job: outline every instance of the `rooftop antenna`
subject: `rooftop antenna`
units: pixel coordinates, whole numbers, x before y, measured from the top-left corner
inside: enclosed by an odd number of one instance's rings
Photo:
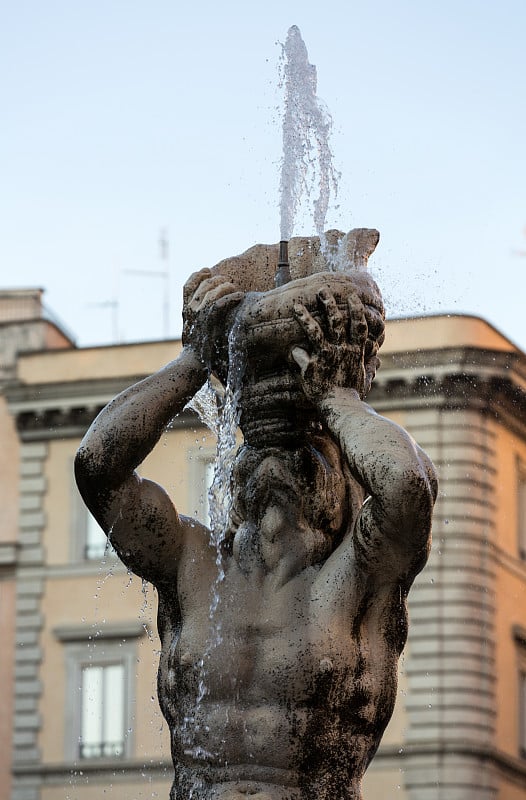
[[[119,302],[115,297],[114,299],[98,302],[94,302],[87,304],[92,307],[105,308],[111,309],[112,329],[112,336],[113,342],[119,342],[118,319]]]
[[[159,236],[159,254],[161,262],[164,266],[164,278],[165,284],[164,289],[163,312],[163,322],[164,338],[169,339],[170,319],[170,281],[169,258],[169,242],[167,229],[163,227],[160,231]]]
[[[164,283],[163,306],[163,338],[169,339],[170,317],[170,282],[169,259],[169,247],[168,236],[166,228],[161,228],[159,236],[159,253],[161,262],[165,268],[158,270],[151,270],[129,269],[123,271],[127,274],[139,275],[149,277],[158,277],[163,279]]]

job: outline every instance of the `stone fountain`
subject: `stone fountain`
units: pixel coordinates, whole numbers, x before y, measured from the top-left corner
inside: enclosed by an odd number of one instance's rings
[[[175,775],[170,800],[241,800],[248,795],[263,800],[358,800],[362,777],[379,744],[395,704],[398,660],[407,638],[406,595],[427,558],[437,478],[430,460],[402,428],[375,413],[365,400],[379,363],[378,352],[384,338],[384,309],[380,292],[367,270],[367,260],[378,242],[376,230],[361,229],[283,240],[281,245],[259,245],[191,276],[184,289],[183,352],[160,371],[124,391],[101,412],[85,436],[76,458],[77,483],[84,499],[124,563],[158,590],[161,649],[158,688],[160,706],[169,726]],[[221,436],[212,529],[178,513],[164,489],[135,472],[168,425],[212,379],[226,437]],[[235,427],[239,426],[243,443],[235,445]]]

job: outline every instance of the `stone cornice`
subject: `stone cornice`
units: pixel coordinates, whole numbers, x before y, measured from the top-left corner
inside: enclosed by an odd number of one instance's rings
[[[526,439],[526,368],[519,354],[466,348],[391,354],[385,359],[367,400],[378,411],[406,410],[424,407],[450,410],[473,409],[481,413],[491,415],[519,436]]]
[[[115,379],[92,381],[88,380],[32,385],[20,383],[11,383],[4,391],[11,414],[15,417],[20,438],[24,441],[31,441],[56,438],[78,437],[83,434],[98,412],[117,394],[132,383],[145,376],[137,375],[125,380]]]
[[[463,745],[455,742],[448,743],[441,740],[428,742],[417,745],[387,745],[382,745],[375,756],[374,763],[378,765],[384,761],[395,763],[402,769],[404,763],[415,758],[423,758],[464,757],[470,761],[491,762],[503,776],[523,787],[526,781],[526,761],[509,755],[497,749],[467,742]],[[124,781],[145,775],[171,778],[173,774],[173,765],[169,759],[160,759],[146,764],[144,760],[130,759],[95,759],[72,763],[42,764],[37,762],[14,766],[13,771],[15,775],[26,776],[32,775],[40,777],[45,785],[61,781],[80,775],[80,771],[94,781],[107,780],[107,776]]]
[[[106,402],[128,386],[145,378],[146,374],[135,374],[124,378],[92,379],[35,384],[28,384],[17,382],[13,382],[4,389],[10,407],[16,412],[35,409],[44,410],[55,407],[57,403],[66,406],[80,400],[86,403],[97,404],[101,402]]]
[[[14,765],[13,773],[22,777],[32,775],[41,778],[44,784],[62,783],[66,780],[82,775],[85,781],[88,776],[91,782],[124,781],[144,779],[145,774],[149,777],[165,778],[173,781],[173,763],[167,759],[159,759],[147,761],[136,759],[107,759],[88,759],[72,763],[42,764],[38,762],[28,763],[20,766]]]
[[[56,638],[62,643],[83,642],[98,640],[117,639],[122,640],[142,637],[149,631],[148,626],[138,621],[129,621],[127,622],[118,622],[106,623],[99,625],[64,625],[53,628],[53,632]]]
[[[526,365],[523,355],[517,352],[493,351],[468,347],[389,353],[383,358],[381,367],[367,401],[380,412],[422,408],[462,409],[471,408],[485,414],[490,414],[520,436],[526,438]],[[126,378],[76,381],[35,385],[11,384],[5,391],[11,413],[15,417],[21,439],[25,441],[81,436],[105,404],[126,387],[146,376],[134,375]],[[192,411],[185,411],[174,420],[174,428],[201,426],[197,417]]]
[[[88,380],[35,385],[13,384],[6,388],[5,393],[11,413],[15,418],[20,438],[24,441],[46,440],[56,438],[74,438],[82,436],[100,410],[114,397],[129,386],[147,376],[133,375],[122,379]],[[188,410],[181,413],[174,419],[171,428],[179,428],[201,426],[199,419],[193,411]]]
[[[445,347],[435,349],[402,351],[383,354],[380,350],[381,373],[387,370],[399,369],[406,370],[415,368],[420,371],[428,369],[435,369],[439,367],[447,368],[455,365],[465,367],[484,367],[494,372],[501,370],[513,370],[522,381],[526,382],[526,359],[523,353],[497,350],[487,350],[474,347]]]

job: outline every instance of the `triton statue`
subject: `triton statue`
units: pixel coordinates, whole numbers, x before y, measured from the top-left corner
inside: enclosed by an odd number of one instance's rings
[[[183,350],[175,361],[120,394],[97,417],[82,442],[76,461],[77,481],[84,500],[108,535],[124,564],[158,589],[161,647],[158,688],[160,704],[170,730],[175,777],[171,800],[243,800],[247,794],[259,800],[359,800],[362,777],[378,746],[395,704],[398,660],[407,636],[406,599],[413,580],[427,560],[436,481],[432,462],[401,427],[375,413],[364,401],[379,363],[377,353],[384,337],[384,311],[380,292],[364,267],[379,237],[376,232],[362,229],[346,234],[328,232],[329,245],[344,265],[343,271],[328,271],[318,238],[291,239],[289,273],[273,285],[279,258],[277,246],[259,246],[192,276],[185,287]],[[178,513],[164,489],[135,472],[176,414],[180,413],[212,373],[224,383],[233,351],[239,361],[233,377],[238,398],[243,441],[236,456],[231,479],[231,505],[218,556],[207,527]],[[215,591],[221,635],[213,634],[210,610]]]

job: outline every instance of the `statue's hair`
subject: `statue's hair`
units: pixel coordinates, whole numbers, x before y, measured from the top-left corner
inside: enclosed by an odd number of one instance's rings
[[[241,522],[252,518],[253,523],[266,512],[270,484],[278,478],[278,470],[284,470],[288,478],[280,483],[280,491],[285,495],[287,502],[301,513],[312,530],[321,532],[327,539],[328,554],[338,545],[362,504],[364,497],[364,492],[352,477],[340,447],[328,432],[321,431],[310,435],[310,442],[294,449],[287,449],[279,447],[254,447],[244,444],[238,452],[234,468],[232,486],[233,494],[230,527],[226,537],[231,543],[237,529]],[[278,469],[265,469],[267,464],[274,461]]]

